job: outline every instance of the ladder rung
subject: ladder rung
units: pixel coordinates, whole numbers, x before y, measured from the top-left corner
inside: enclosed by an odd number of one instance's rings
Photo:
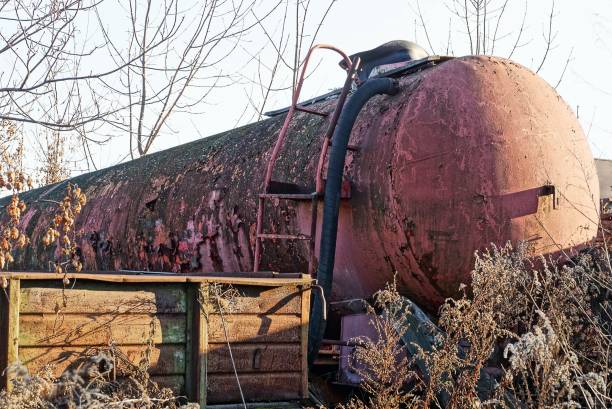
[[[275,199],[296,200],[312,200],[316,193],[300,194],[294,194],[274,193],[259,194],[259,198],[271,199]]]
[[[264,194],[310,194],[312,189],[299,186],[293,183],[282,182],[271,180],[268,189]]]
[[[325,117],[327,117],[329,114],[325,112],[318,111],[307,108],[297,105],[296,104],[295,108],[298,112],[299,111],[320,116]]]
[[[257,237],[263,239],[275,239],[296,240],[310,240],[311,236],[306,235],[302,234],[292,235],[285,234],[281,234],[261,233],[263,234],[258,234]]]

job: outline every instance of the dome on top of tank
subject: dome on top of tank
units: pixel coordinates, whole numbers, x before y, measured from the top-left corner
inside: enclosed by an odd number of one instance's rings
[[[353,54],[349,57],[353,62],[356,58],[360,58],[361,64],[357,74],[359,82],[363,82],[372,76],[384,70],[383,67],[392,68],[396,68],[411,61],[422,59],[430,56],[423,47],[413,42],[405,40],[393,40],[372,49]],[[342,68],[346,70],[346,61],[343,60],[338,63]]]

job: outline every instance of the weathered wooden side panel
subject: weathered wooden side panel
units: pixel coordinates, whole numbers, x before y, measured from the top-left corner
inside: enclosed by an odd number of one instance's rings
[[[247,401],[258,402],[256,401],[283,400],[294,400],[301,396],[301,374],[297,372],[282,373],[276,372],[274,373],[242,374],[239,378],[243,392]],[[208,403],[232,403],[240,401],[240,396],[236,381],[234,374],[209,374],[208,379]]]
[[[180,343],[184,344],[186,340],[186,320],[184,314],[161,314],[155,315],[133,314],[98,314],[94,313],[78,314],[23,314],[20,318],[20,329],[19,342],[20,346],[35,346],[39,345],[58,346],[70,345],[75,346],[85,346],[108,345],[112,342],[118,345],[132,345],[150,341],[155,344]]]
[[[175,395],[184,396],[184,392],[186,388],[186,381],[184,376],[178,375],[159,375],[155,376],[152,376],[151,379],[153,382],[157,383],[159,387],[164,388],[168,388],[173,391]]]
[[[301,314],[301,296],[300,289],[296,286],[265,287],[261,286],[239,286],[240,297],[232,299],[232,306],[231,311],[232,315],[241,314]]]
[[[131,363],[138,364],[146,357],[150,363],[149,371],[153,380],[192,401],[199,401],[203,409],[208,404],[241,402],[235,369],[246,400],[250,402],[296,400],[307,395],[307,350],[310,278],[305,276],[275,280],[224,276],[216,283],[213,277],[188,276],[189,280],[175,282],[176,276],[151,276],[149,281],[143,281],[143,276],[117,279],[118,275],[96,280],[91,274],[71,276],[71,286],[64,286],[59,276],[48,274],[14,273],[9,276],[11,285],[0,298],[0,364],[3,371],[10,363],[18,361],[27,366],[32,374],[51,364],[55,376],[77,367],[85,356],[112,343]],[[218,296],[220,287],[224,291],[231,288],[231,299]],[[2,386],[11,385],[5,376]]]
[[[239,381],[246,401],[254,402],[261,401],[297,399],[305,397],[307,388],[302,376],[307,375],[306,356],[303,352],[306,346],[308,318],[303,318],[305,304],[308,300],[308,290],[304,290],[299,286],[284,286],[271,289],[252,287],[235,287],[239,294],[226,304],[217,301],[214,294],[206,294],[204,309],[201,319],[205,322],[206,346],[206,403],[213,403],[217,404],[239,402],[241,398],[238,386]],[[236,368],[237,376],[234,372],[234,364]]]
[[[251,372],[290,372],[296,370],[296,358],[300,356],[300,343],[282,344],[273,344],[259,343],[257,344],[237,344],[232,347],[232,352],[237,370],[242,373]],[[232,373],[233,369],[227,344],[209,344],[208,361],[208,372],[212,374],[215,373]]]
[[[300,326],[301,324],[299,315],[242,315],[233,315],[224,317],[227,336],[230,342],[267,343],[280,343],[290,342],[299,343],[300,337]],[[215,314],[210,314],[208,324],[208,331],[209,343],[222,342],[226,341],[222,320],[220,315]]]
[[[191,352],[187,343],[187,284],[157,283],[109,283],[86,280],[77,280],[70,286],[64,286],[61,280],[21,280],[22,285],[19,291],[19,305],[18,359],[33,373],[40,370],[46,365],[51,364],[55,375],[59,375],[64,371],[78,365],[79,358],[92,347],[102,347],[114,344],[133,364],[138,364],[148,355],[151,375],[170,382],[177,393],[185,394],[185,378],[187,374],[187,355]]]

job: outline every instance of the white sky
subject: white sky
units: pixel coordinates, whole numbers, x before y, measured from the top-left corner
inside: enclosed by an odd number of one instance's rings
[[[612,0],[557,0],[553,23],[554,45],[540,73],[553,87],[558,81],[571,51],[571,60],[558,91],[570,106],[577,112],[595,157],[612,158],[612,49]],[[416,11],[416,0],[338,0],[332,9],[316,41],[335,45],[350,53],[366,50],[393,39],[404,39],[416,41],[431,52]],[[248,101],[249,85],[245,84],[220,90],[200,109],[200,113],[187,116],[177,115],[154,145],[154,150],[160,150],[233,128],[238,123],[244,123],[245,119],[239,120]],[[539,64],[546,46],[544,38],[551,6],[551,0],[510,0],[499,30],[500,36],[508,34],[499,41],[495,54],[506,57],[515,42],[527,4],[527,19],[520,47],[513,56],[514,60],[534,70]],[[450,12],[447,6],[449,1],[421,0],[420,5],[435,54],[445,54],[448,42]],[[333,54],[323,61],[306,87],[303,99],[319,94],[342,84],[343,74],[337,65],[338,58]],[[111,144],[97,148],[97,166],[104,167],[117,163],[127,152],[127,138],[115,138]],[[469,54],[469,45],[465,29],[455,17],[451,24],[452,53],[457,56]],[[289,105],[289,93],[279,93],[270,101],[267,110]],[[244,52],[235,55],[228,61],[226,71],[243,65],[248,55]],[[328,1],[312,0],[313,21],[321,13]],[[257,42],[264,40],[262,35],[253,37],[245,49],[253,51]],[[253,67],[246,67],[242,73],[247,77],[255,75]]]

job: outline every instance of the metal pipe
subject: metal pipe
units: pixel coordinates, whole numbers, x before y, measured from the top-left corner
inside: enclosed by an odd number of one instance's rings
[[[396,81],[389,78],[377,78],[365,82],[353,95],[346,104],[340,116],[333,138],[333,142],[330,154],[325,190],[323,219],[321,233],[319,263],[317,274],[317,280],[322,289],[324,298],[314,293],[310,321],[309,352],[309,362],[312,363],[316,357],[326,326],[326,320],[323,314],[326,308],[324,299],[330,299],[332,286],[339,212],[340,204],[340,195],[344,170],[344,165],[348,144],[353,126],[362,108],[372,97],[382,94],[392,95],[398,93],[398,86]]]
[[[349,90],[349,85],[353,80],[356,72],[362,64],[358,56],[349,68],[349,74],[346,79],[342,92],[339,97],[339,99],[331,119],[325,135],[317,166],[315,184],[315,189],[317,194],[323,194],[323,170],[327,154],[331,139],[336,128],[337,121],[344,106]]]

